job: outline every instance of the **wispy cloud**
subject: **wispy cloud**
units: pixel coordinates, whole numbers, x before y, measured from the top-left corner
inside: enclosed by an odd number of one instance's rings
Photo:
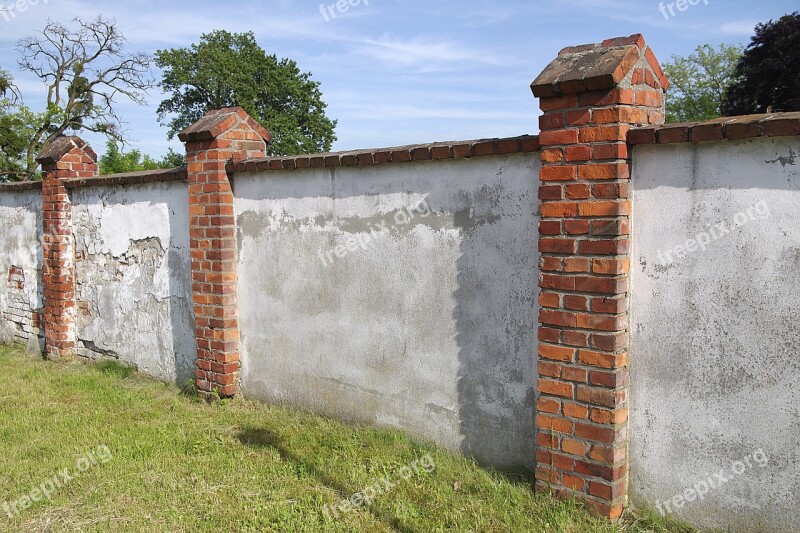
[[[754,34],[754,29],[757,24],[756,22],[748,21],[739,21],[733,22],[726,23],[721,26],[721,33],[733,36],[750,36]]]

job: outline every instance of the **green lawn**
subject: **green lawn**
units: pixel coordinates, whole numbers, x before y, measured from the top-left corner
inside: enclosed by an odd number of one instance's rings
[[[548,531],[567,532],[622,531],[692,531],[684,527],[665,523],[651,514],[636,518],[628,515],[617,527],[589,514],[578,504],[556,500],[545,494],[534,494],[529,480],[512,478],[481,468],[472,461],[414,441],[399,432],[352,426],[313,415],[244,400],[206,404],[172,386],[144,378],[114,363],[48,362],[24,356],[19,347],[0,347],[0,531],[291,531]],[[324,509],[365,489],[373,501],[345,512]],[[39,500],[24,508],[26,494]],[[49,499],[41,494],[41,486],[51,495]],[[394,484],[388,491],[382,479]],[[69,481],[60,475],[66,468]]]

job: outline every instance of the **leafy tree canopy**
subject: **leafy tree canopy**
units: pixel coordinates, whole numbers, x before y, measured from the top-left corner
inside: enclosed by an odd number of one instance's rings
[[[666,116],[667,122],[702,121],[722,116],[722,108],[727,88],[733,78],[735,67],[743,51],[742,47],[721,44],[717,50],[710,45],[706,44],[696,48],[694,52],[686,57],[673,55],[670,61],[663,65],[663,70],[672,84],[667,95]]]
[[[253,33],[232,33],[225,31],[216,31],[201,36],[200,43],[187,48],[161,50],[156,53],[156,64],[164,70],[160,87],[171,96],[162,101],[158,109],[160,122],[168,124],[170,138],[202,117],[209,110],[239,105],[271,132],[273,139],[268,151],[273,155],[290,155],[329,151],[336,138],[334,132],[336,123],[325,115],[326,105],[323,101],[319,82],[313,81],[310,74],[301,72],[294,61],[267,54],[258,44]]]
[[[115,142],[108,140],[106,146],[106,153],[100,158],[99,165],[100,174],[102,175],[133,172],[138,171],[162,169],[179,167],[185,165],[185,157],[170,149],[167,155],[159,160],[155,160],[147,155],[142,155],[139,150],[132,150],[127,153],[122,153]]]
[[[763,113],[770,109],[783,112],[800,111],[800,13],[795,12],[779,18],[779,20],[757,25],[750,43],[737,65],[733,82],[727,91],[723,109],[726,115],[739,115],[755,113]]]

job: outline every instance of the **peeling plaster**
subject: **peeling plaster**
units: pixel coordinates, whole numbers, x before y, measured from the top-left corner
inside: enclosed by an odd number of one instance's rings
[[[139,186],[77,189],[73,194],[73,211],[76,257],[77,298],[80,310],[77,324],[79,353],[87,357],[114,357],[134,366],[140,371],[164,380],[183,383],[193,376],[196,357],[192,308],[188,232],[188,199],[185,183],[156,183]]]

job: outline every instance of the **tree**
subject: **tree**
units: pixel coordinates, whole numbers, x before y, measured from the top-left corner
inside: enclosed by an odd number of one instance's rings
[[[154,170],[160,168],[159,164],[147,155],[142,156],[140,150],[132,150],[125,154],[121,152],[116,142],[109,140],[106,144],[106,153],[100,158],[99,165],[99,170],[101,175],[131,172],[145,170]]]
[[[41,34],[22,39],[17,46],[20,67],[35,74],[46,84],[47,94],[43,113],[35,114],[23,106],[17,106],[16,111],[32,130],[27,136],[27,143],[19,159],[24,159],[24,177],[30,179],[35,176],[37,166],[35,159],[45,145],[68,130],[99,132],[114,140],[124,141],[121,131],[122,122],[115,110],[115,103],[121,96],[141,105],[145,103],[146,90],[153,86],[150,70],[151,58],[145,54],[138,53],[127,55],[122,52],[125,40],[114,22],[99,17],[88,22],[75,18],[75,29],[68,28],[57,22],[48,22]]]
[[[31,126],[37,117],[27,109],[23,107],[17,108],[20,97],[19,92],[13,82],[13,77],[6,71],[0,69],[0,182],[20,179],[26,175],[25,171],[26,165],[25,151],[28,141],[34,130]]]
[[[0,99],[8,99],[11,104],[20,98],[18,89],[13,82],[13,78],[10,73],[0,68]]]
[[[200,42],[188,48],[161,50],[156,53],[156,64],[164,70],[160,86],[170,97],[161,102],[158,111],[160,122],[168,125],[170,138],[202,117],[209,110],[239,105],[273,134],[273,141],[268,151],[275,156],[329,151],[336,138],[334,132],[336,123],[326,116],[319,82],[312,81],[310,73],[302,73],[295,62],[287,59],[278,60],[275,55],[268,55],[257,43],[253,33],[233,34],[226,31],[216,31],[201,36]],[[166,116],[175,114],[174,118],[167,121]]]
[[[139,171],[174,168],[178,167],[185,166],[185,156],[177,153],[170,148],[168,154],[161,159],[157,161],[146,155],[142,155],[139,150],[132,150],[127,153],[123,153],[114,141],[108,140],[106,146],[106,153],[100,158],[99,165],[99,171],[100,175],[104,175]]]
[[[775,21],[757,25],[750,43],[737,65],[733,82],[727,92],[723,108],[727,115],[737,115],[767,112],[770,108],[775,111],[800,111],[800,13],[794,12]]]
[[[736,65],[743,51],[743,47],[720,44],[718,50],[707,44],[698,47],[688,57],[672,56],[671,61],[664,64],[663,69],[671,83],[671,87],[667,95],[666,116],[667,122],[702,121],[722,116],[722,107],[728,86],[732,80]]]

